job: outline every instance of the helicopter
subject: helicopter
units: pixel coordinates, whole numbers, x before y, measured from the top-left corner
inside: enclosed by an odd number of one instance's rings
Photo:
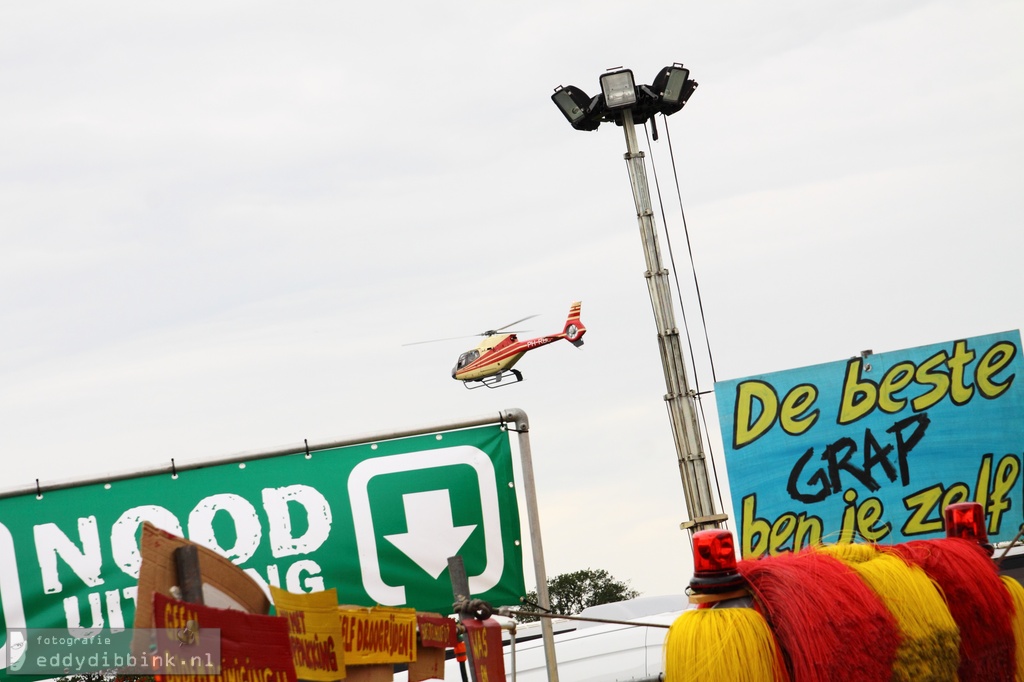
[[[452,370],[452,378],[462,382],[467,389],[474,389],[483,386],[494,388],[523,381],[522,373],[513,367],[527,352],[564,338],[577,347],[582,346],[586,328],[580,320],[581,302],[577,301],[571,304],[567,319],[561,332],[526,340],[519,340],[517,331],[502,331],[535,316],[529,316],[497,328],[474,335],[486,337],[476,347],[461,354]]]

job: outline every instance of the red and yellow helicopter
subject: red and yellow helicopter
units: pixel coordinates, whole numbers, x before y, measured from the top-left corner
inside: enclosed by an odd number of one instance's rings
[[[577,347],[582,346],[586,328],[580,320],[581,302],[577,301],[571,305],[568,316],[562,331],[558,333],[520,341],[517,331],[501,331],[535,316],[529,316],[497,328],[474,335],[487,337],[475,347],[461,354],[452,370],[452,377],[471,389],[483,386],[493,388],[523,381],[522,373],[513,368],[526,352],[544,346],[561,339],[566,339]],[[515,381],[504,381],[512,377]]]

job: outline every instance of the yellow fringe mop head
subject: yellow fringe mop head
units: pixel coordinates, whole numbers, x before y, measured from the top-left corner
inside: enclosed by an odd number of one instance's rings
[[[738,571],[732,534],[728,531],[715,529],[696,532],[693,537],[694,575],[690,582],[690,599],[698,608],[685,611],[672,624],[665,641],[665,682],[706,682],[716,680],[735,682],[789,682],[785,666],[773,635],[761,614],[748,606],[750,597],[747,585]]]
[[[1012,624],[1013,606],[1012,600],[987,552],[975,542],[958,538],[915,540],[881,549],[921,568],[939,587],[960,632],[960,662],[958,673],[960,682],[991,682],[995,680],[1012,680],[1017,666],[1016,649]]]
[[[960,637],[958,628],[938,587],[919,567],[909,565],[895,556],[878,552],[873,545],[844,543],[818,547],[818,551],[839,559],[851,567],[880,598],[885,606],[895,618],[902,638],[893,666],[892,680],[902,682],[956,682],[960,656]]]
[[[788,682],[788,678],[773,636],[762,616],[754,608],[698,608],[685,611],[673,622],[665,642],[666,662],[665,682]]]

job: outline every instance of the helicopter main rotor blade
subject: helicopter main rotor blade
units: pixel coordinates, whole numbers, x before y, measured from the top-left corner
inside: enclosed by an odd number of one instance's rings
[[[472,334],[470,335],[464,335],[455,337],[451,337],[421,341],[406,343],[402,344],[402,346],[420,345],[430,343],[447,341],[463,339],[468,338],[472,338],[480,334]]]
[[[498,328],[494,331],[501,331],[507,328],[524,321],[539,316],[536,314],[530,315],[515,321],[509,323],[505,325]],[[492,331],[487,334],[493,333]]]
[[[539,316],[537,315],[531,315],[509,323],[501,327],[476,334],[465,335],[422,341],[413,342],[402,344],[402,346],[407,346],[446,341],[470,338],[478,336],[486,337],[494,335],[505,330],[509,327],[524,321]],[[504,333],[521,333],[528,330],[509,330]]]

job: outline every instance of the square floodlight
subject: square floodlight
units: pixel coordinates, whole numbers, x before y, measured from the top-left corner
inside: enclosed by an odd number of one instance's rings
[[[665,103],[676,104],[680,102],[684,92],[684,87],[689,75],[689,70],[678,65],[663,68],[655,80],[655,92],[659,94]]]
[[[671,66],[665,67],[659,72],[651,86],[655,94],[660,99],[659,108],[661,112],[667,115],[675,112],[681,109],[695,89],[696,83],[689,79],[689,70],[677,63]]]
[[[585,117],[588,106],[590,102],[590,97],[580,89],[573,86],[559,86],[555,91],[551,98],[567,119],[574,127],[581,123]]]
[[[628,69],[604,73],[600,78],[601,86],[605,101],[605,106],[609,109],[616,109],[628,107],[634,105],[637,99],[636,90],[632,71]]]

